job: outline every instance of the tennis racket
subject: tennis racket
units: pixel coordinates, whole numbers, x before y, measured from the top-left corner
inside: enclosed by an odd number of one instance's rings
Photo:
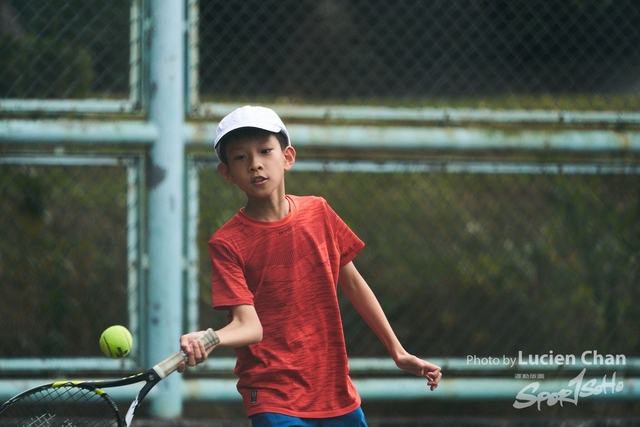
[[[9,427],[78,427],[83,426],[108,427],[130,427],[133,418],[143,399],[156,384],[176,370],[181,362],[186,361],[187,355],[181,350],[144,372],[117,380],[81,381],[60,381],[39,386],[23,392],[9,400],[0,407],[0,425]],[[103,389],[124,386],[141,382],[145,383],[130,406],[124,418],[113,400]],[[200,338],[207,349],[220,342],[213,329],[208,329]]]

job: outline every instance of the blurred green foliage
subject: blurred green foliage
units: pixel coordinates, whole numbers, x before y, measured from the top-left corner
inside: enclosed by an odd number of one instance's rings
[[[0,50],[3,60],[3,69],[0,80],[0,94],[5,98],[79,98],[86,97],[94,80],[93,60],[89,52],[81,46],[58,40],[45,38],[41,39],[32,37],[24,41],[0,37]]]
[[[118,0],[103,2],[92,0],[7,0],[3,2],[3,21],[0,25],[0,56],[2,63],[0,70],[0,98],[41,99],[47,98],[69,99],[122,96],[128,92],[130,49],[130,0]]]
[[[632,174],[527,174],[308,172],[295,170],[287,174],[287,189],[290,194],[323,196],[367,245],[354,262],[375,291],[400,339],[410,351],[430,357],[464,357],[469,354],[490,356],[547,353],[578,353],[592,348],[601,353],[623,353],[632,358],[640,351],[639,319],[634,310],[640,295],[640,176]],[[0,357],[100,356],[97,340],[105,326],[128,323],[126,172],[120,167],[0,166],[0,284],[4,292],[0,304],[0,324],[4,325]],[[221,327],[227,314],[211,310],[210,265],[206,244],[211,235],[244,205],[244,195],[234,186],[226,184],[210,166],[200,168],[198,247],[200,251],[200,326]],[[341,297],[348,348],[353,357],[385,356],[384,349],[350,305]]]
[[[128,324],[127,243],[126,174],[121,167],[60,167],[0,165],[0,286],[2,293],[0,300],[0,324],[2,328],[2,340],[0,344],[0,358],[21,357],[77,357],[100,356],[99,337],[104,329],[113,324]]]
[[[231,0],[222,2],[201,2],[199,19],[200,99],[209,102],[358,104],[447,108],[469,108],[638,111],[638,81],[640,9],[637,0],[480,0],[472,2],[447,0],[386,2],[365,0],[332,1],[298,0]]]
[[[399,338],[411,351],[432,357],[464,357],[469,354],[516,356],[518,351],[533,353],[577,353],[587,349],[636,355],[640,352],[640,339],[637,334],[640,321],[633,308],[640,299],[640,181],[638,175],[554,175],[410,173],[336,173],[298,172],[294,170],[287,175],[288,193],[322,195],[368,245],[354,261],[379,298]],[[205,249],[208,238],[245,203],[238,189],[223,182],[212,169],[201,170],[199,247],[202,251],[201,264],[202,324],[219,326],[225,316],[212,313],[209,277],[210,262]],[[347,341],[351,356],[385,356],[384,349],[347,301],[342,300]]]

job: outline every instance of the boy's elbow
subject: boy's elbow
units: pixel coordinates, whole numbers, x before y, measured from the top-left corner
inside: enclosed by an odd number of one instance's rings
[[[252,343],[257,343],[263,340],[263,330],[261,325],[260,325],[255,329],[254,336],[254,342]]]
[[[236,335],[236,337],[241,337],[242,345],[248,345],[257,343],[261,341],[263,337],[263,328],[254,307],[249,305],[241,305],[234,308],[232,312],[233,313],[232,328]]]
[[[261,341],[263,337],[263,329],[261,323],[258,321],[251,323],[246,330],[245,334],[245,339],[248,341],[247,344],[253,344],[257,343]]]

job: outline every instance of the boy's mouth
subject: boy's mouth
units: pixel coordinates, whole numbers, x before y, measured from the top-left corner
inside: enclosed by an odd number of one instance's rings
[[[268,180],[267,179],[267,178],[260,176],[253,178],[251,181],[252,184],[260,184]]]

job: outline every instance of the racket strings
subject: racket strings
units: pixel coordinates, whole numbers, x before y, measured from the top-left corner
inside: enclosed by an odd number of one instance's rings
[[[71,385],[65,385],[34,390],[20,397],[6,406],[0,414],[0,425],[10,427],[16,426],[29,427],[113,427],[122,425],[116,407],[105,393]]]

